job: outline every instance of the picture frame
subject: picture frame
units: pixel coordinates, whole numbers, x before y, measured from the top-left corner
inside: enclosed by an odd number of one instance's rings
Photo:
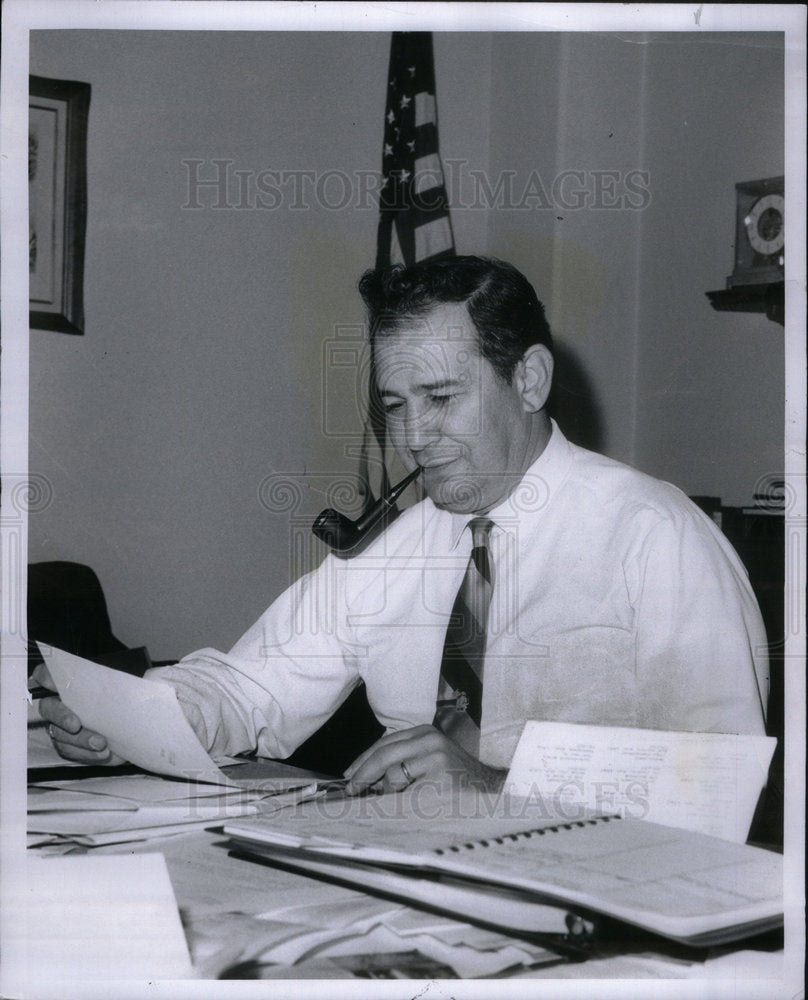
[[[87,129],[91,87],[88,83],[29,76],[29,128],[28,159],[29,193],[29,321],[31,328],[81,335],[84,331],[83,286],[87,200]]]

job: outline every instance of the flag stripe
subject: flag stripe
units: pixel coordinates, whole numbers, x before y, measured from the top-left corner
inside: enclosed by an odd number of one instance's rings
[[[433,151],[437,153],[438,145],[438,136],[437,127],[435,123],[430,122],[419,126],[416,130],[415,135],[415,156],[420,156],[425,155]]]
[[[416,255],[419,260],[432,258],[453,248],[452,232],[448,217],[443,217],[431,221],[416,228],[415,233],[415,245]]]
[[[440,161],[436,152],[431,152],[416,159],[414,165],[414,190],[416,194],[435,188],[443,191],[443,176]]]
[[[428,122],[436,123],[436,104],[434,93],[421,92],[415,95],[415,123],[416,127],[424,124]]]

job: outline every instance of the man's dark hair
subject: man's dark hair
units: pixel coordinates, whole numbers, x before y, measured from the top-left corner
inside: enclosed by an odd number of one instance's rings
[[[410,266],[398,265],[367,271],[359,281],[359,290],[368,311],[372,348],[378,336],[398,331],[408,322],[423,316],[442,303],[466,303],[467,310],[477,332],[480,354],[490,362],[501,379],[510,385],[515,367],[530,346],[540,343],[552,351],[552,338],[542,305],[529,281],[512,265],[495,259],[475,256],[459,256]]]

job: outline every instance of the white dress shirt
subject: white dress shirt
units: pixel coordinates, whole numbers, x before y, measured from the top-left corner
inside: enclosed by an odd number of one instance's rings
[[[494,582],[485,663],[480,758],[493,766],[507,767],[525,720],[537,719],[687,731],[763,733],[768,686],[767,637],[741,560],[714,524],[677,489],[568,442],[555,424],[548,445],[507,500],[489,513]],[[469,516],[440,511],[428,499],[405,511],[370,547],[350,560],[332,556],[282,594],[227,654],[204,648],[174,666],[151,671],[150,678],[171,682],[180,698],[197,704],[205,723],[208,749],[216,756],[257,749],[264,756],[285,758],[324,722],[362,678],[377,719],[391,732],[433,721],[446,624],[470,555]]]

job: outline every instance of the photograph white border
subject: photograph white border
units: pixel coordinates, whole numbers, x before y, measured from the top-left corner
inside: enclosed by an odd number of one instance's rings
[[[355,3],[171,2],[148,0],[7,0],[3,5],[1,194],[2,204],[2,419],[0,437],[4,497],[26,486],[28,413],[27,180],[23,148],[27,134],[28,32],[36,29],[264,30],[475,30],[741,31],[782,30],[786,31],[786,197],[787,205],[786,343],[785,470],[800,492],[787,530],[791,597],[801,622],[805,620],[805,334],[805,258],[795,251],[805,247],[805,13],[803,5],[686,5],[434,3],[419,4]],[[24,872],[24,773],[19,748],[25,746],[25,648],[13,628],[3,636],[4,667],[0,674],[2,702],[0,769],[2,800],[0,843],[4,899]],[[787,940],[801,947],[782,984],[765,983],[769,996],[786,995],[789,986],[799,990],[804,929],[801,915],[804,857],[805,676],[802,668],[788,671],[786,699],[790,708],[786,742],[786,819],[785,848],[788,865]],[[453,982],[450,990],[428,988],[419,994],[428,997],[459,996],[647,997],[649,982],[557,981],[507,981],[503,983]],[[2,525],[2,622],[19,620],[24,603],[14,581],[24,580],[27,538],[26,518],[4,504]],[[160,984],[159,993],[143,984],[144,993],[166,997],[289,995],[288,984],[220,983]],[[300,996],[412,996],[415,984],[304,982],[295,988]],[[704,996],[705,983],[656,980],[652,991],[658,997]],[[710,982],[710,997],[759,997],[761,984],[732,981]],[[787,636],[786,663],[804,663],[805,635]],[[0,931],[7,931],[14,915],[2,910]],[[110,995],[101,986],[97,996]]]

